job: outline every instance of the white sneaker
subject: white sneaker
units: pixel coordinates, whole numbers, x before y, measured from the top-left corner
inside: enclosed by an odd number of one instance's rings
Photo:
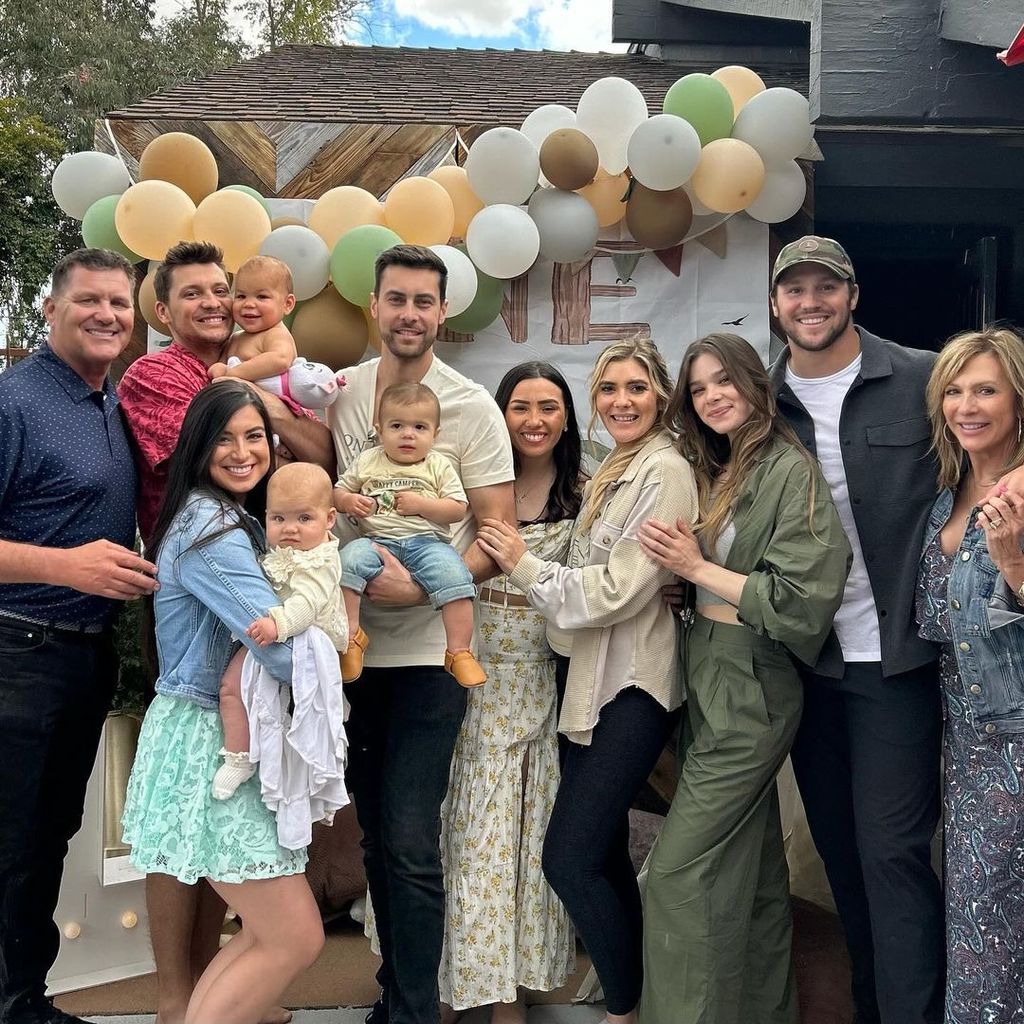
[[[250,760],[248,751],[232,752],[222,748],[219,753],[223,756],[224,763],[218,768],[212,783],[212,797],[217,800],[225,800],[231,797],[242,783],[251,778],[256,771],[257,765]]]

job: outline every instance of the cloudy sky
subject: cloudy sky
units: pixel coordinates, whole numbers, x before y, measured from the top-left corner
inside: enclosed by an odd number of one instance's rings
[[[353,42],[393,45],[481,48],[485,47],[571,50],[624,50],[625,46],[613,46],[611,39],[611,0],[375,0],[377,12],[369,33],[361,31],[352,38]],[[170,14],[181,7],[183,0],[156,0],[158,14]]]

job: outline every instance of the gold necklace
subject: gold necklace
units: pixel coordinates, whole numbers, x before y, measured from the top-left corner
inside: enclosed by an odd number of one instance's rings
[[[541,483],[536,483],[521,492],[515,492],[515,485],[518,481],[517,480],[514,484],[514,491],[515,503],[517,507],[524,503],[532,494],[536,493]],[[555,475],[553,471],[545,480],[545,490],[549,492],[555,480]]]

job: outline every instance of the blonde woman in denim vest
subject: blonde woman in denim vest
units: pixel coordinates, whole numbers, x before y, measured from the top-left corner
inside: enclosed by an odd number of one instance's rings
[[[940,463],[940,489],[926,529],[918,587],[918,617],[923,638],[941,642],[940,673],[944,711],[944,811],[947,980],[944,1006],[946,1024],[1008,1024],[1024,1019],[1024,631],[1024,482],[1020,468],[1024,463],[1024,339],[1007,328],[965,333],[951,339],[936,360],[926,392],[934,445]]]

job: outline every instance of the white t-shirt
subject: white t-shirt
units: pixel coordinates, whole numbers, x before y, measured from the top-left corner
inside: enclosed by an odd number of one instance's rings
[[[453,370],[435,356],[421,382],[436,393],[441,407],[440,429],[433,450],[450,460],[466,490],[510,482],[514,479],[511,443],[502,413],[484,387]],[[399,667],[407,665],[442,665],[444,659],[445,637],[440,615],[427,605],[401,608],[376,606],[364,599],[359,618],[371,641],[364,663],[371,667]],[[344,370],[349,387],[326,411],[337,454],[339,476],[343,475],[361,452],[378,444],[373,425],[374,403],[380,358]],[[452,545],[461,553],[466,551],[476,537],[476,522],[470,510],[465,517],[452,527]],[[334,530],[343,544],[361,534],[355,520],[339,514]]]
[[[839,423],[844,400],[861,367],[861,354],[854,361],[837,373],[825,377],[806,379],[796,376],[787,364],[786,382],[812,418],[814,423],[817,457],[823,474],[830,487],[835,504],[853,551],[853,559],[841,606],[834,619],[834,627],[846,662],[881,662],[880,636],[877,610],[849,497],[848,485],[840,446]]]

